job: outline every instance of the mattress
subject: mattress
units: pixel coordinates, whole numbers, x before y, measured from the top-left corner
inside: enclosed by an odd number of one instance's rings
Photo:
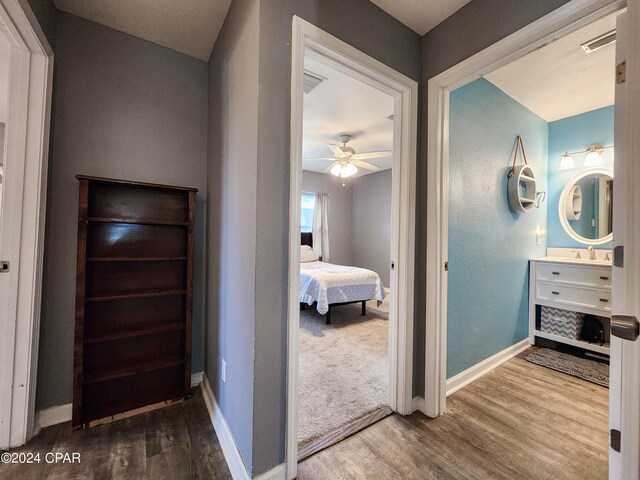
[[[317,301],[317,311],[321,314],[327,313],[331,304],[350,302],[374,300],[381,302],[385,299],[385,291],[379,276],[375,271],[357,267],[337,265],[319,261],[301,263],[300,296],[300,302],[310,305]]]

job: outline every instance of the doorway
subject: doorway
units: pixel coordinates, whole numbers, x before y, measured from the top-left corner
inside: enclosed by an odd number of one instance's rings
[[[288,478],[296,478],[298,451],[298,396],[300,329],[301,273],[300,265],[303,146],[303,107],[305,58],[310,58],[392,97],[393,111],[393,140],[391,160],[393,170],[391,204],[389,276],[389,285],[394,297],[389,313],[388,367],[389,371],[389,409],[406,415],[414,410],[412,389],[413,327],[413,278],[416,138],[417,132],[417,83],[382,64],[299,18],[294,16],[293,35],[292,87],[291,189],[290,196],[290,228],[288,335],[287,443],[286,460]],[[336,306],[336,310],[350,306]]]
[[[0,241],[0,416],[0,449],[22,445],[34,435],[35,388],[41,288],[48,147],[53,59],[53,53],[27,3],[16,0],[0,0],[0,36],[8,45],[8,63],[6,121],[2,162]]]
[[[574,2],[569,3],[464,62],[429,80],[428,109],[428,223],[435,226],[428,234],[427,257],[427,287],[425,410],[428,415],[434,417],[444,414],[451,385],[447,385],[447,367],[448,271],[450,256],[449,248],[448,193],[451,180],[449,176],[450,144],[451,133],[449,129],[451,96],[454,91],[488,74],[584,27],[619,11],[626,6],[624,2]],[[585,247],[605,242],[606,234],[600,239],[599,221],[603,226],[611,217],[592,215],[589,227],[594,238],[579,235],[593,242],[585,242],[584,252],[576,252],[594,262],[608,263],[608,259],[598,257],[596,252],[593,259]],[[612,404],[619,395],[621,349],[611,348],[611,380]],[[502,351],[500,355],[490,358],[468,377],[465,382],[471,382],[518,352]],[[586,145],[583,152],[564,152],[557,157],[558,164],[564,156],[571,157],[571,153],[582,154],[578,161],[588,163],[587,157],[593,149],[600,156],[607,149]],[[610,473],[619,471],[621,459],[614,449],[610,449]],[[596,300],[599,310],[611,312],[611,290],[608,297],[602,296]],[[533,239],[538,239],[548,233],[546,229],[534,228],[527,233]],[[610,425],[615,431],[620,419],[612,407]],[[617,269],[613,267],[613,274],[597,276],[601,282],[606,277],[611,289],[611,276],[615,282]],[[548,297],[560,298],[564,292],[549,288]],[[622,144],[618,135],[618,109],[616,104],[616,140]],[[556,211],[549,210],[549,215],[560,215],[560,203],[556,203]],[[619,175],[620,158],[617,154],[616,175]],[[593,181],[589,191],[598,192],[598,181],[594,188]],[[588,174],[595,177],[603,172],[593,170]],[[556,275],[557,270],[551,269],[548,275]],[[518,347],[527,348],[528,340]],[[613,192],[614,197],[620,193],[616,187]],[[620,239],[620,232],[616,226],[616,237]],[[528,200],[536,202],[536,194]],[[613,216],[620,215],[614,207]],[[524,187],[522,197],[528,196]],[[616,64],[603,68],[616,68]],[[620,99],[616,90],[616,103]],[[545,292],[535,292],[540,297]],[[580,180],[576,174],[574,183]],[[506,190],[504,200],[508,202]]]

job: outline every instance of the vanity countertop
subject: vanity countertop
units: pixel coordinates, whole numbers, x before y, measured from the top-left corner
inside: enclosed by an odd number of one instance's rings
[[[544,256],[531,259],[533,261],[541,261],[555,263],[573,264],[582,265],[607,266],[611,266],[612,262],[609,260],[604,260],[600,259],[598,260],[580,259],[576,259],[567,257],[549,256]]]

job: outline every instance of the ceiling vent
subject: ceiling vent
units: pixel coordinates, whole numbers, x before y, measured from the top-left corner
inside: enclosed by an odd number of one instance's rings
[[[309,70],[304,70],[303,89],[305,94],[309,93],[313,90],[319,85],[326,80],[326,78],[314,73],[307,71]]]
[[[603,47],[613,43],[616,41],[616,30],[614,29],[580,45],[586,53],[591,53]]]

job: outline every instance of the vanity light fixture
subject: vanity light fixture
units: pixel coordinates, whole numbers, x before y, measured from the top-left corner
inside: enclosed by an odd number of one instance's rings
[[[602,152],[603,148],[601,145],[596,144],[591,146],[587,150],[587,154],[585,158],[584,165],[590,167],[597,166],[601,163],[601,159],[600,152]]]
[[[584,162],[584,166],[589,167],[593,167],[598,166],[602,163],[601,154],[604,150],[614,148],[613,145],[605,147],[599,144],[594,144],[582,151],[572,152],[565,151],[561,158],[559,170],[568,170],[574,168],[575,164],[573,156],[587,153]]]
[[[559,170],[569,170],[575,168],[575,163],[573,157],[566,151],[560,162]]]

